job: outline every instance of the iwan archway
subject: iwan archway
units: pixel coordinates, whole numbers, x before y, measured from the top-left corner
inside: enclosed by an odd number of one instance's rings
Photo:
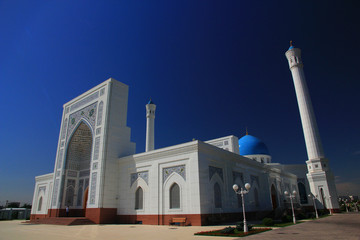
[[[86,205],[88,196],[86,196],[89,184],[90,166],[92,148],[93,138],[90,127],[82,120],[71,137],[67,149],[65,167],[65,180],[63,186],[63,191],[61,208],[70,207],[69,216],[85,216]]]

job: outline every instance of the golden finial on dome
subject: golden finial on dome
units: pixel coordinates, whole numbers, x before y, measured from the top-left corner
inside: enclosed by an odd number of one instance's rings
[[[294,41],[290,40],[290,46],[293,46],[292,43]]]
[[[248,135],[248,130],[246,126],[246,135]]]

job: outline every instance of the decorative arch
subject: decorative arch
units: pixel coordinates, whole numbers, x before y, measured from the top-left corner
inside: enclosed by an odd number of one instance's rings
[[[222,210],[226,204],[226,198],[223,180],[222,179],[219,174],[215,173],[212,177],[210,183],[209,181],[209,186],[208,190],[209,194],[209,201],[210,206],[213,206],[213,212],[216,213],[220,213],[223,211]],[[221,202],[221,207],[217,207],[215,206],[219,206],[219,202]],[[215,187],[216,184],[219,187]],[[216,192],[217,192],[217,195],[219,196],[216,196]]]
[[[182,176],[175,172],[172,172],[167,178],[164,182],[163,187],[161,202],[163,206],[164,214],[167,213],[179,212],[181,210],[186,211],[189,207],[185,204],[190,201],[188,201],[189,197],[187,193],[188,192],[187,185],[185,180]],[[170,199],[171,201],[170,193],[170,189],[175,185],[173,184],[177,184],[179,187],[180,204],[179,208],[170,208]]]
[[[137,211],[141,211],[146,209],[148,204],[147,202],[150,197],[149,194],[149,188],[147,184],[143,178],[137,178],[132,185],[130,189],[129,202],[130,200],[130,208]],[[139,208],[141,204],[137,201],[141,201],[140,198],[142,198],[142,208]],[[140,188],[142,191],[142,197],[139,191]],[[138,199],[136,198],[139,197]]]
[[[84,201],[84,189],[87,187],[83,184],[89,181],[90,169],[91,169],[90,165],[92,156],[94,133],[91,124],[88,123],[86,119],[81,118],[76,124],[76,126],[71,133],[68,139],[64,164],[65,175],[63,183],[62,200],[62,207],[71,206],[69,207],[83,208],[82,204]],[[77,194],[75,194],[75,189],[77,189]],[[84,215],[83,212],[80,216]]]

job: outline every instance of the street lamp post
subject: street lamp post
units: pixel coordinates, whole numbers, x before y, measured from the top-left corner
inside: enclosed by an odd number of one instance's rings
[[[243,217],[244,229],[244,233],[247,233],[248,231],[247,223],[246,221],[245,210],[244,199],[244,195],[248,193],[251,186],[248,182],[247,184],[246,182],[245,187],[246,190],[245,191],[242,187],[239,192],[239,186],[236,184],[233,185],[233,188],[236,194],[240,194],[242,198]]]
[[[294,210],[293,203],[293,199],[295,199],[296,192],[295,189],[292,193],[292,194],[287,191],[284,192],[285,195],[290,198],[292,210],[293,219],[293,223],[296,224],[296,220]]]
[[[316,198],[314,195],[310,194],[308,196],[313,199],[314,208],[315,210],[317,220],[319,218],[318,214],[315,200]]]

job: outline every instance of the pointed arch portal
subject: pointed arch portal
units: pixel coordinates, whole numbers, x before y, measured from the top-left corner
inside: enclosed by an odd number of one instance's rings
[[[66,161],[65,168],[65,181],[63,187],[63,193],[62,206],[64,207],[69,206],[73,213],[78,216],[84,216],[86,208],[86,204],[88,191],[87,191],[89,180],[90,170],[91,154],[92,150],[93,140],[92,132],[89,126],[83,121],[81,121],[72,136],[67,147]],[[72,209],[77,209],[76,211]]]

